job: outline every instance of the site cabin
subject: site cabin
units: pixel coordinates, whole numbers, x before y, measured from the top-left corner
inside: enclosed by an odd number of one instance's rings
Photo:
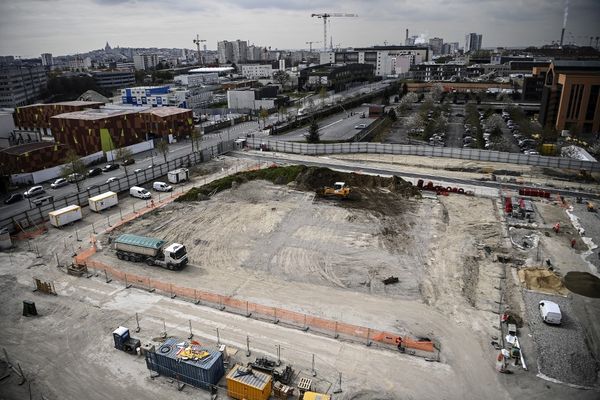
[[[176,170],[170,171],[168,173],[168,181],[175,184],[189,180],[189,170],[186,168],[181,168]]]
[[[89,206],[91,211],[99,212],[103,210],[114,206],[118,204],[118,198],[117,193],[110,191],[89,198],[88,200]]]
[[[71,205],[61,209],[53,211],[49,213],[49,218],[51,225],[58,228],[82,219],[82,214],[81,207],[76,205]]]

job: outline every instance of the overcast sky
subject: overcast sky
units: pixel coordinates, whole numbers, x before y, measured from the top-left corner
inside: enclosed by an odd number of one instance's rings
[[[465,33],[474,32],[483,34],[483,47],[541,45],[559,40],[564,14],[565,0],[288,0],[0,0],[0,55],[35,57],[44,52],[62,55],[102,48],[107,41],[114,47],[161,47],[194,48],[192,40],[198,33],[201,39],[206,39],[208,48],[215,49],[217,41],[241,39],[253,44],[278,48],[307,48],[306,41],[323,41],[323,20],[310,17],[311,13],[356,13],[358,18],[330,18],[334,46],[351,47],[390,44],[403,44],[406,28],[410,30],[410,35],[423,34],[427,37],[441,37],[447,42],[458,41],[463,46]],[[600,0],[570,0],[565,41],[588,45],[590,36],[600,36]]]

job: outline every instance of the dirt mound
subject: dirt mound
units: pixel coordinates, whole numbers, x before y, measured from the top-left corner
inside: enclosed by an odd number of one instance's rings
[[[518,273],[521,283],[529,290],[530,290],[542,293],[559,295],[563,296],[567,295],[568,292],[561,280],[556,274],[551,271],[544,268],[537,268],[527,268],[519,270]]]
[[[332,186],[335,182],[342,181],[349,185],[353,189],[358,189],[385,188],[393,192],[401,194],[407,197],[420,196],[419,190],[410,183],[396,176],[389,178],[379,176],[335,171],[328,168],[318,167],[310,167],[299,173],[295,180],[298,187],[305,190],[312,190],[316,191],[326,186]]]
[[[577,271],[573,272],[568,272],[564,278],[564,286],[572,292],[584,296],[594,298],[600,298],[600,279],[594,275],[586,272],[580,272]]]

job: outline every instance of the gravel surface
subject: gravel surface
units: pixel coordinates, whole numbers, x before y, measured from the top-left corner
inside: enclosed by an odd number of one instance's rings
[[[597,365],[587,346],[581,326],[578,321],[574,319],[570,304],[571,299],[525,291],[524,297],[528,321],[538,353],[538,367],[540,373],[565,383],[583,386],[593,386],[597,379]],[[538,306],[540,300],[551,300],[560,306],[562,314],[562,322],[560,326],[549,325],[543,322],[539,313]]]

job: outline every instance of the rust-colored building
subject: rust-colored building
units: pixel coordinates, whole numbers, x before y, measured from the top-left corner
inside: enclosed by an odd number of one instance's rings
[[[141,112],[140,113],[146,124],[146,131],[150,138],[161,138],[168,139],[170,135],[175,138],[183,138],[190,135],[194,131],[193,114],[192,110],[175,107],[154,107]]]
[[[61,102],[45,104],[36,104],[20,107],[15,110],[14,117],[15,125],[18,129],[38,131],[46,135],[50,135],[49,129],[50,127],[50,117],[69,112],[79,111],[91,108],[96,109],[101,107],[105,103],[92,101],[67,101]]]
[[[542,126],[553,126],[557,131],[568,130],[575,134],[580,133],[600,133],[600,61],[587,61],[555,60],[546,68],[534,68],[534,74],[541,76],[545,75],[545,83],[543,88],[539,119]]]
[[[171,138],[179,139],[190,135],[194,128],[191,110],[174,107],[148,108],[128,107],[108,107],[97,109],[90,109],[56,115],[50,118],[52,134],[57,142],[64,144],[74,149],[76,153],[82,156],[91,154],[101,151],[105,152],[151,139],[163,138],[167,141]]]
[[[4,175],[24,173],[32,172],[51,167],[61,164],[66,157],[68,150],[66,146],[57,143],[41,142],[36,142],[10,147],[0,151],[0,164],[2,169],[0,173]]]

